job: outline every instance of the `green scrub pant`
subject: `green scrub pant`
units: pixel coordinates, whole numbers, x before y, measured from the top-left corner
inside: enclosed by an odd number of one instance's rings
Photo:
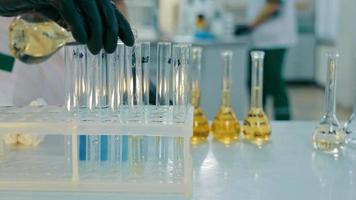
[[[284,60],[287,50],[288,49],[283,48],[279,49],[258,49],[265,52],[264,67],[263,80],[264,78],[263,85],[263,105],[265,105],[267,96],[271,96],[273,98],[274,106],[274,114],[275,120],[290,120],[291,117],[289,105],[289,99],[287,93],[286,85],[283,76],[284,64]],[[251,58],[249,54],[249,66],[248,83],[249,89],[251,86]]]

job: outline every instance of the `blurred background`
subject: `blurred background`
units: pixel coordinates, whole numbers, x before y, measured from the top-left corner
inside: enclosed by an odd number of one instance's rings
[[[151,56],[153,61],[151,77],[155,81],[155,45],[158,41],[191,42],[194,46],[203,46],[202,81],[202,107],[209,119],[213,118],[218,109],[220,103],[221,81],[221,67],[220,52],[224,49],[229,49],[234,52],[233,79],[233,105],[239,119],[243,119],[248,109],[249,103],[248,80],[248,55],[253,43],[251,33],[241,34],[236,34],[237,27],[250,23],[249,14],[249,7],[257,0],[125,0],[129,21],[138,32],[139,39],[152,42]],[[337,87],[337,112],[340,120],[346,120],[351,113],[356,100],[356,24],[352,21],[356,11],[356,1],[344,0],[293,0],[293,8],[295,16],[297,37],[296,43],[289,48],[283,61],[283,77],[287,84],[287,92],[289,97],[291,120],[319,120],[323,112],[324,100],[324,89],[326,78],[326,60],[325,53],[337,49],[340,54]],[[13,69],[11,74],[0,70],[0,78],[2,83],[0,87],[0,103],[7,104],[24,105],[39,97],[43,98],[50,104],[61,104],[63,100],[63,53],[59,52],[54,58],[38,67],[25,66],[20,64]],[[273,104],[274,98],[268,98],[266,106],[267,113],[273,119],[274,113]],[[4,33],[0,40],[5,44],[7,39]],[[2,44],[1,51],[8,52],[7,46]],[[1,18],[1,23],[7,23],[8,19]],[[7,26],[2,26],[3,32],[7,32]],[[290,0],[284,0],[285,5]]]
[[[352,108],[356,102],[356,23],[352,23],[352,18],[356,12],[356,2],[347,0],[294,0],[294,5],[298,38],[297,44],[290,48],[286,56],[283,75],[287,83],[288,93],[290,97],[292,120],[318,120],[322,114],[324,102],[324,89],[326,78],[326,62],[325,53],[337,49],[340,54],[337,85],[337,112],[340,120],[346,120],[352,111]],[[193,40],[205,47],[202,70],[202,83],[203,87],[202,106],[211,120],[217,109],[219,98],[219,92],[211,92],[220,88],[220,82],[211,81],[218,79],[219,51],[225,48],[232,48],[235,52],[235,61],[233,77],[234,85],[233,103],[239,117],[242,118],[248,106],[248,100],[246,90],[247,49],[249,49],[249,37],[234,36],[234,27],[238,24],[248,24],[248,0],[129,0],[127,4],[129,11],[129,18],[134,27],[139,30],[140,36],[143,40],[158,40],[164,38],[171,38],[176,41]],[[197,20],[200,15],[204,15],[209,26],[208,31],[214,35],[214,39],[208,42],[198,41],[194,36],[197,31]],[[267,113],[273,117],[272,100],[267,100]]]

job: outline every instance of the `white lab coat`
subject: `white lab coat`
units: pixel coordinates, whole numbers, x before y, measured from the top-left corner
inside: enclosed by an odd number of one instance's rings
[[[283,0],[279,15],[275,17],[270,18],[255,29],[252,34],[252,44],[254,48],[272,49],[277,48],[288,48],[294,46],[297,42],[298,38],[297,29],[297,24],[295,10],[295,0]],[[255,19],[267,1],[265,0],[248,0],[248,19],[250,22]]]
[[[59,51],[44,63],[32,65],[27,65],[17,60],[15,61],[15,65],[12,73],[0,71],[0,105],[26,105],[38,98],[43,98],[48,104],[55,105],[62,105],[64,102],[64,56],[63,51]],[[12,19],[10,18],[0,17],[0,50],[2,53],[9,54],[8,43],[8,28]]]

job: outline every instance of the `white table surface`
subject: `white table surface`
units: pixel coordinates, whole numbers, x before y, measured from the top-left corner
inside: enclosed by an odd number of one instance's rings
[[[193,159],[193,195],[191,199],[214,200],[220,199],[225,200],[256,200],[260,199],[273,200],[298,200],[302,199],[325,200],[356,200],[356,149],[347,148],[344,155],[336,159],[329,155],[322,154],[314,151],[311,145],[311,136],[315,123],[307,122],[273,122],[272,142],[260,149],[250,144],[242,142],[226,147],[211,140],[207,143],[192,149]],[[0,200],[38,199],[42,200],[57,199],[73,200],[81,199],[85,200],[134,199],[190,199],[176,196],[139,196],[112,194],[82,193],[7,193],[1,192]]]

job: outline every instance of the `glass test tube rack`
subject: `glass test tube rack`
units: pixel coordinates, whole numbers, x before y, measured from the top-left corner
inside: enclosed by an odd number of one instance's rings
[[[140,43],[132,47],[125,47],[119,44],[117,51],[113,54],[108,55],[104,53],[94,56],[83,46],[72,46],[66,47],[66,107],[45,106],[31,107],[0,107],[0,136],[11,134],[25,134],[30,140],[32,136],[44,135],[44,140],[37,146],[28,147],[2,144],[6,140],[1,140],[0,159],[0,191],[86,191],[138,193],[149,193],[190,194],[192,189],[192,166],[190,152],[190,140],[193,124],[193,108],[184,102],[174,100],[173,105],[160,106],[148,104],[149,90],[145,65],[148,61],[147,44]],[[187,75],[184,66],[175,69],[183,78]],[[173,49],[184,49],[190,45],[173,46]],[[163,140],[165,148],[159,148]],[[187,94],[182,90],[182,99]],[[179,112],[179,117],[173,117]],[[172,65],[171,59],[167,58]]]

